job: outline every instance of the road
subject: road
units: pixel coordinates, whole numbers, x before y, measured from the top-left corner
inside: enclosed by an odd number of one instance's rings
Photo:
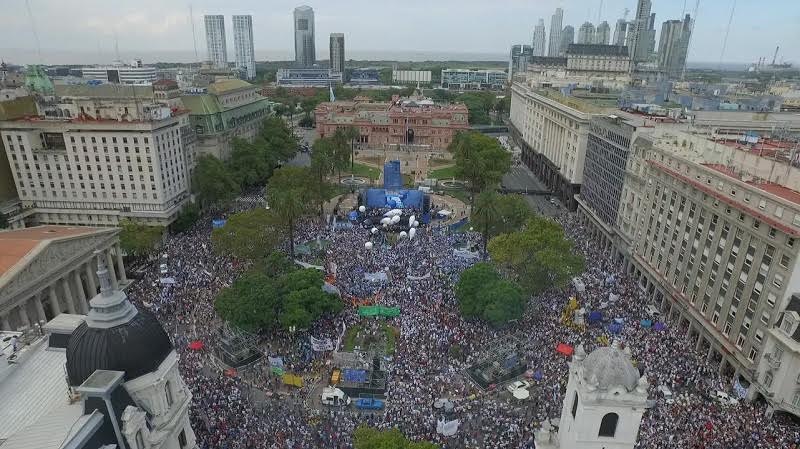
[[[549,190],[528,168],[523,165],[515,165],[504,177],[502,181],[502,186],[511,189]],[[556,198],[552,197],[555,201],[555,205],[550,202],[551,197],[548,195],[525,195],[525,198],[531,209],[543,215],[554,216],[559,214],[564,209]]]

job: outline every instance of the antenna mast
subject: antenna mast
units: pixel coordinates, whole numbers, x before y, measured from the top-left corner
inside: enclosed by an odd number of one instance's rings
[[[39,61],[40,64],[43,64],[43,61],[40,42],[34,18],[30,5],[29,0],[25,2],[31,25],[32,30],[36,44]]]
[[[196,36],[195,26],[192,6],[190,3],[189,8],[190,20],[192,31],[194,50],[195,58],[195,62],[199,64],[199,59],[197,47]]]

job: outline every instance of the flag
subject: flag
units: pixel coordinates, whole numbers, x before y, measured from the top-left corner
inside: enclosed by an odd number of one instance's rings
[[[330,102],[335,102],[335,97],[334,92],[332,86],[332,84],[329,84],[330,100]]]
[[[311,346],[314,351],[329,351],[334,349],[334,345],[330,338],[321,339],[317,339],[310,335]]]
[[[269,362],[271,367],[283,368],[284,366],[284,361],[283,363],[282,357],[278,356],[279,357],[268,357]]]

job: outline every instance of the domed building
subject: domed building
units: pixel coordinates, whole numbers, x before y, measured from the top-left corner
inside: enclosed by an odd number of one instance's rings
[[[636,442],[642,417],[647,405],[649,382],[632,363],[629,348],[621,349],[618,341],[614,341],[611,346],[598,348],[587,355],[582,344],[577,347],[569,364],[569,379],[562,407],[561,419],[557,433],[546,427],[536,434],[536,443],[539,448],[599,449],[632,449]]]
[[[192,398],[178,371],[178,357],[166,333],[154,316],[146,310],[137,310],[122,291],[114,289],[103,257],[98,257],[98,275],[102,291],[90,301],[90,310],[85,319],[72,333],[66,346],[66,368],[69,385],[81,396],[85,414],[101,413],[106,416],[103,422],[107,432],[98,431],[95,435],[113,435],[114,441],[105,442],[129,449],[189,449],[197,446],[187,415]]]

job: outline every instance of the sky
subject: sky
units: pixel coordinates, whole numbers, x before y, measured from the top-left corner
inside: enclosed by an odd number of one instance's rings
[[[549,34],[550,17],[557,6],[565,9],[564,22],[577,28],[585,21],[607,20],[613,29],[625,8],[630,8],[629,19],[635,15],[636,0],[319,0],[306,3],[315,10],[317,59],[327,59],[328,35],[333,32],[345,33],[347,59],[394,59],[409,60],[455,58],[460,55],[465,58],[505,60],[511,44],[530,43],[534,25],[543,17]],[[0,0],[0,58],[15,63],[81,64],[110,62],[116,57],[115,41],[122,59],[139,57],[146,63],[161,61],[194,61],[194,46],[188,0]],[[800,64],[800,0],[699,0],[699,9],[688,61],[701,62],[726,62],[751,63],[764,56],[770,62],[776,45],[782,46],[778,59]],[[229,60],[233,60],[233,38],[230,14],[252,14],[257,60],[293,60],[292,10],[302,2],[281,0],[191,0],[199,59],[206,59],[203,14],[222,14],[226,16]],[[653,0],[657,31],[664,20],[681,18],[683,10],[693,14],[697,0]],[[733,3],[736,7],[724,56],[721,51]],[[28,13],[26,3],[30,5],[33,21]],[[37,50],[37,36],[42,55]]]

